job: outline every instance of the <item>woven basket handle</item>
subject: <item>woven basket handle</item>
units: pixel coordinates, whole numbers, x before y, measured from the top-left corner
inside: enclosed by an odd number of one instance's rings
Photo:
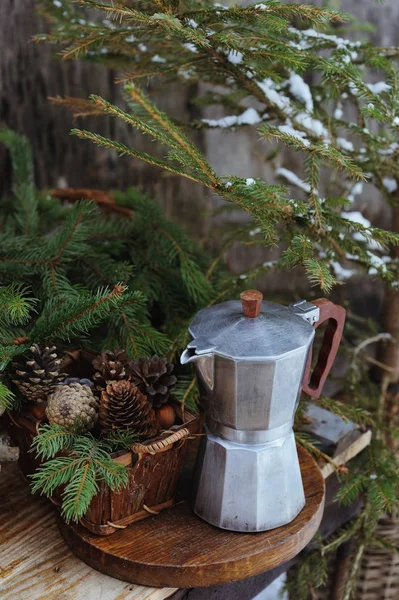
[[[190,431],[186,428],[182,428],[175,432],[160,440],[154,442],[150,444],[135,444],[130,447],[131,451],[138,454],[153,454],[164,451],[166,449],[170,446],[177,442],[185,439],[190,436]]]

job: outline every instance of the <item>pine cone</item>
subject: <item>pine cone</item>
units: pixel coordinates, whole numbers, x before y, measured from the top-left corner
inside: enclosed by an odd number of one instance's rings
[[[128,362],[128,359],[125,351],[115,348],[113,352],[109,350],[104,350],[100,355],[93,359],[92,363],[95,371],[93,379],[96,389],[104,390],[109,382],[130,379],[130,376],[125,368]]]
[[[67,376],[63,373],[59,373],[59,368],[61,360],[57,355],[55,346],[49,347],[46,346],[42,351],[39,345],[33,344],[27,353],[17,358],[12,364],[10,375],[13,382],[27,399],[33,402],[42,402],[46,401],[48,394],[52,392],[55,386]]]
[[[167,402],[170,394],[178,378],[171,374],[175,366],[168,362],[166,358],[155,356],[150,359],[143,357],[129,363],[128,369],[131,375],[131,382],[138,387],[142,393],[146,394],[149,400],[154,407],[159,407]]]
[[[98,419],[98,401],[89,386],[78,383],[70,383],[66,385],[59,385],[55,389],[49,396],[46,411],[47,418],[51,424],[55,423],[71,429],[76,426],[79,431],[83,432],[91,430],[94,426]]]
[[[99,420],[102,431],[108,431],[114,429],[130,429],[136,432],[140,439],[147,439],[155,436],[159,432],[159,427],[153,410],[145,395],[140,392],[131,382],[122,380],[123,381],[113,381],[108,384],[106,390],[102,391],[99,412]]]

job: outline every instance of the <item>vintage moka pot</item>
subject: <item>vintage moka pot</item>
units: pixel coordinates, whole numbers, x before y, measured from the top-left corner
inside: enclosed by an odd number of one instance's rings
[[[195,513],[209,523],[224,529],[246,532],[264,531],[287,524],[295,518],[306,504],[292,425],[301,389],[313,397],[318,397],[334,360],[342,335],[346,310],[324,298],[313,302],[302,301],[287,307],[269,302],[262,302],[262,294],[254,290],[241,293],[241,301],[230,301],[199,311],[189,328],[192,339],[181,357],[182,364],[194,362],[200,387],[201,403],[205,411],[206,436],[203,441],[197,466],[194,507]],[[316,365],[311,373],[311,350],[316,327],[328,320]]]

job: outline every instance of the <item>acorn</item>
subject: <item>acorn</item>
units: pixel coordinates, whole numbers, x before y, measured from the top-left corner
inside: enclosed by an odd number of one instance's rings
[[[27,406],[27,410],[33,417],[39,421],[47,420],[46,419],[46,412],[47,402],[43,402],[39,403],[30,405]]]
[[[157,422],[158,420],[159,426],[163,429],[167,429],[174,425],[176,418],[176,413],[174,408],[170,405],[165,405],[155,410]]]

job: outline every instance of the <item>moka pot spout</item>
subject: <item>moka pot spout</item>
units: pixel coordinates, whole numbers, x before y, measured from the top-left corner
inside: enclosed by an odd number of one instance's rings
[[[193,339],[187,346],[187,347],[182,354],[180,360],[181,364],[194,363],[198,379],[206,394],[212,392],[214,385],[214,355],[212,351],[201,351],[200,339]]]

